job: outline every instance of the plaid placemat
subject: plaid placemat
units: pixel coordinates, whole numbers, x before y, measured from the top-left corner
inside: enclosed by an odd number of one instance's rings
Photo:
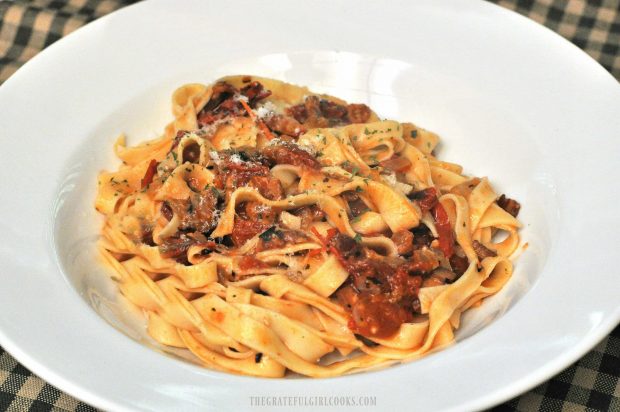
[[[84,24],[133,2],[128,0],[77,0],[59,1],[45,0],[23,1],[0,1],[0,84],[41,50]],[[620,326],[583,358],[550,380],[532,390],[497,407],[492,411],[620,411]],[[491,0],[499,5],[516,11],[550,28],[568,39],[589,54],[620,80],[620,0],[568,0]],[[62,392],[31,373],[0,347],[0,410],[15,411],[96,411],[92,407]]]

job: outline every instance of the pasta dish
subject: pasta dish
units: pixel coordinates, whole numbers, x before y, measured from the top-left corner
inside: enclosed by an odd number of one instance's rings
[[[434,155],[439,136],[411,123],[380,119],[370,108],[279,81],[251,76],[230,76],[209,85],[185,84],[172,95],[173,119],[160,138],[129,148],[121,135],[113,147],[122,164],[116,171],[99,174],[96,208],[105,218],[98,247],[122,294],[145,312],[148,334],[159,344],[188,350],[207,367],[228,372],[265,377],[282,377],[289,371],[314,378],[335,376],[416,358],[452,343],[462,313],[501,289],[513,274],[510,257],[519,245],[519,202],[496,194],[488,179],[465,176],[460,165],[440,160]]]

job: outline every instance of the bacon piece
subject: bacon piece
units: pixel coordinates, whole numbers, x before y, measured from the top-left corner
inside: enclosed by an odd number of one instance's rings
[[[286,109],[286,113],[291,116],[301,124],[305,123],[308,117],[308,113],[306,108],[304,104],[300,104],[298,105],[292,106]]]
[[[273,115],[266,118],[264,122],[269,129],[278,133],[290,136],[297,137],[302,134],[306,132],[306,128],[293,117],[280,115]]]
[[[149,164],[147,168],[144,176],[141,180],[141,189],[144,189],[151,184],[155,175],[157,171],[157,167],[158,163],[155,159],[152,159]]]
[[[403,173],[410,169],[412,165],[410,161],[404,157],[398,155],[394,155],[393,157],[387,160],[380,162],[380,165],[385,168],[393,171],[399,173]]]
[[[347,201],[349,208],[352,217],[356,217],[360,215],[369,209],[365,202],[360,198],[358,194],[352,191],[348,191],[341,194],[344,200]]]
[[[410,254],[413,250],[413,243],[414,237],[413,233],[408,230],[401,230],[392,234],[391,240],[395,243],[399,255],[405,255]]]
[[[330,120],[339,120],[344,118],[347,114],[347,107],[327,100],[321,99],[319,103],[319,107],[321,114],[325,117]]]
[[[309,241],[308,236],[303,232],[297,230],[281,229],[276,230],[274,229],[272,234],[265,236],[261,235],[256,251],[259,252],[263,250],[279,248],[283,248],[287,246]],[[270,231],[265,232],[267,235]]]
[[[434,238],[432,234],[428,228],[424,224],[420,224],[420,225],[412,229],[412,234],[413,232],[414,237],[413,241],[414,249],[419,249],[423,247],[429,247]]]
[[[321,128],[329,126],[329,121],[323,115],[320,109],[320,99],[316,96],[307,96],[304,103],[307,115],[307,118],[304,123],[308,128]]]
[[[488,257],[493,257],[498,256],[496,252],[484,246],[483,244],[476,240],[474,240],[472,244],[473,248],[477,255],[480,260],[482,260]]]
[[[411,274],[424,274],[429,273],[435,269],[439,266],[439,262],[438,258],[432,250],[428,248],[422,248],[414,251],[412,256],[410,260],[399,267],[399,269],[405,270]]]
[[[257,81],[253,81],[245,86],[240,90],[241,94],[248,98],[248,103],[253,109],[259,101],[268,97],[273,93],[269,90],[266,90],[262,84]]]
[[[163,202],[161,206],[161,213],[168,221],[172,220],[173,216],[173,212],[170,206],[167,202]]]
[[[270,206],[266,206],[259,202],[248,202],[244,204],[243,217],[251,221],[255,221],[263,223],[270,226],[274,223],[277,217],[277,213]]]
[[[284,198],[284,192],[281,183],[277,178],[268,176],[252,176],[249,182],[249,186],[254,187],[258,190],[261,195],[268,199],[273,200],[278,200]]]
[[[371,113],[370,109],[367,105],[363,104],[349,104],[347,107],[348,120],[352,123],[366,123],[370,117]]]
[[[268,161],[258,154],[249,152],[241,152],[237,153],[231,152],[219,152],[219,156],[221,160],[218,165],[218,173],[215,178],[214,184],[217,188],[226,192],[226,199],[228,200],[232,192],[239,187],[247,186],[253,178],[260,176],[278,180],[270,176],[269,167],[262,163]],[[258,190],[264,182],[259,182],[255,180]],[[275,193],[276,190],[271,187],[269,192]]]
[[[450,266],[451,266],[453,271],[456,275],[460,277],[467,269],[469,265],[467,257],[456,255],[458,254],[454,254],[449,258]]]
[[[231,235],[231,238],[235,247],[239,247],[258,234],[263,232],[269,228],[271,224],[261,221],[253,221],[237,217],[235,221]]]
[[[497,200],[498,206],[503,209],[507,212],[514,217],[517,217],[521,207],[520,203],[513,199],[507,198],[503,193]]]
[[[239,92],[234,86],[226,82],[218,82],[213,86],[211,98],[197,116],[198,123],[200,127],[211,124],[230,115],[238,115],[240,111],[239,105],[233,100],[233,96]]]
[[[325,213],[316,205],[308,205],[310,206],[305,206],[298,209],[291,213],[301,218],[301,227],[304,228],[309,227],[312,222],[317,221],[321,221],[325,217]]]
[[[454,235],[447,213],[441,204],[438,201],[432,210],[436,228],[439,236],[439,247],[447,259],[454,253]]]
[[[283,143],[278,144],[272,144],[263,149],[263,155],[275,164],[289,164],[289,165],[305,167],[313,169],[320,169],[320,164],[314,157],[304,150],[293,144]]]
[[[200,232],[208,232],[215,228],[217,224],[217,195],[211,190],[207,189],[197,193],[192,193],[188,199],[171,199],[166,201],[162,207],[162,213],[167,219],[170,214],[163,208],[168,207],[180,219],[179,230],[192,230]]]
[[[167,258],[173,258],[177,259],[181,258],[182,262],[186,260],[186,253],[190,246],[196,243],[196,240],[183,233],[177,237],[169,237],[164,239],[163,243],[159,245],[159,250],[162,257]]]
[[[420,208],[423,212],[431,210],[437,203],[437,192],[435,188],[432,187],[425,189],[411,193],[408,197],[412,200],[417,201]]]

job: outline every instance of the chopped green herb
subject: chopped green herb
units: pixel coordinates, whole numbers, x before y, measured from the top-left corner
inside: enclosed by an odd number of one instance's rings
[[[215,186],[210,186],[210,188],[215,197],[220,197],[221,193]],[[207,186],[209,186],[208,184]]]
[[[362,239],[361,235],[360,234],[356,234],[354,238],[354,239],[357,243],[361,243]]]
[[[273,226],[271,227],[259,235],[259,238],[263,240],[264,241],[269,241],[275,234],[276,236],[276,230],[275,226]]]
[[[412,130],[410,133],[411,138],[417,138],[418,133],[417,128],[416,130]]]
[[[355,189],[355,191],[359,193],[362,192],[363,192],[363,188],[359,186],[358,185]]]

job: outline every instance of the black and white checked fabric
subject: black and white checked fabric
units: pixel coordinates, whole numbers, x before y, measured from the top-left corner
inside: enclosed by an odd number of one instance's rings
[[[0,84],[37,53],[57,40],[89,22],[133,2],[129,0],[68,0],[64,1],[42,0],[0,0]],[[550,380],[522,395],[492,409],[494,411],[620,411],[620,326],[590,352],[577,362]],[[584,50],[620,80],[620,0],[490,0],[499,5],[518,12],[548,27],[566,38]],[[97,410],[60,391],[31,373],[0,347],[0,411],[95,411]]]

